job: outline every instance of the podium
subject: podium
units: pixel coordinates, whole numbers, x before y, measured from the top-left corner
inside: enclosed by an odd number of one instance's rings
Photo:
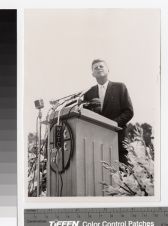
[[[103,186],[100,182],[104,181],[109,184],[112,184],[112,179],[107,170],[102,167],[102,162],[100,161],[105,161],[109,163],[114,163],[114,161],[119,159],[118,152],[118,132],[121,128],[117,127],[117,123],[98,114],[89,110],[82,108],[79,112],[77,108],[72,109],[68,108],[65,108],[61,115],[61,120],[66,120],[68,124],[71,129],[73,136],[73,152],[70,159],[69,165],[65,171],[61,173],[57,173],[50,168],[50,196],[104,196]],[[50,129],[50,148],[53,148],[54,138],[54,130]],[[53,119],[58,117],[53,113],[50,118],[50,120],[55,120]]]

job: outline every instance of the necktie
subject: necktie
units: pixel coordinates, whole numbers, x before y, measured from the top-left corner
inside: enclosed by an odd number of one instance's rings
[[[102,85],[101,87],[100,85],[99,96],[101,103],[101,111],[103,107],[103,105],[105,94],[105,87]]]

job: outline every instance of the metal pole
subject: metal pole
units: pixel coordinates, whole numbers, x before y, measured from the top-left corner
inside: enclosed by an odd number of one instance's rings
[[[37,168],[37,197],[41,196],[40,195],[40,158],[41,144],[41,120],[42,116],[41,109],[39,109],[39,117],[38,115],[39,121],[39,127],[38,142],[38,153]]]
[[[47,126],[48,130],[48,138],[47,153],[47,196],[50,196],[50,160],[51,162],[50,157],[50,124],[49,121]]]

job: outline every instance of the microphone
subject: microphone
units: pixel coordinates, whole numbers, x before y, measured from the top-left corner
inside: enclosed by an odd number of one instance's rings
[[[65,107],[67,107],[77,102],[76,98],[75,100],[73,100],[65,105]]]
[[[73,95],[72,94],[68,100],[64,100],[68,102],[65,106],[66,107],[67,107],[75,103],[77,103],[78,106],[83,102],[80,98],[84,96],[85,94],[90,88],[85,90],[84,90],[77,93]]]
[[[84,102],[81,98],[91,89],[89,88],[84,90],[80,93],[80,94],[78,98],[78,106],[81,106],[79,105],[84,104]]]
[[[43,108],[44,108],[44,103],[43,99],[38,99],[40,100],[35,100],[34,102],[36,109],[40,109],[39,110]]]
[[[63,101],[63,102],[67,100],[65,99],[69,100],[73,98],[75,98],[81,94],[81,92],[77,92],[77,93],[66,96],[55,100],[50,101],[52,102],[56,102]]]
[[[50,101],[50,103],[53,107],[51,108],[55,110],[59,107],[58,114],[58,119],[57,124],[58,126],[60,122],[60,118],[62,110],[67,107],[76,103],[76,105],[80,106],[82,104],[83,100],[81,100],[81,99],[89,89],[83,91],[81,91],[71,95],[69,95],[65,97],[58,99]]]
[[[84,109],[85,108],[89,110],[93,111],[100,114],[101,112],[101,102],[99,98],[93,98],[93,99],[88,102],[87,101],[84,105]]]

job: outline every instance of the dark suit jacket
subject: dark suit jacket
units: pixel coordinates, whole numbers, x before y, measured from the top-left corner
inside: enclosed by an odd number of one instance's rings
[[[133,116],[133,108],[131,100],[129,96],[128,91],[126,87],[123,83],[118,83],[109,81],[106,92],[104,100],[103,108],[101,113],[100,114],[108,118],[117,122],[119,127],[125,128],[126,124]],[[94,86],[84,95],[84,101],[89,101],[93,99],[94,98],[99,98],[98,89],[98,85]]]

